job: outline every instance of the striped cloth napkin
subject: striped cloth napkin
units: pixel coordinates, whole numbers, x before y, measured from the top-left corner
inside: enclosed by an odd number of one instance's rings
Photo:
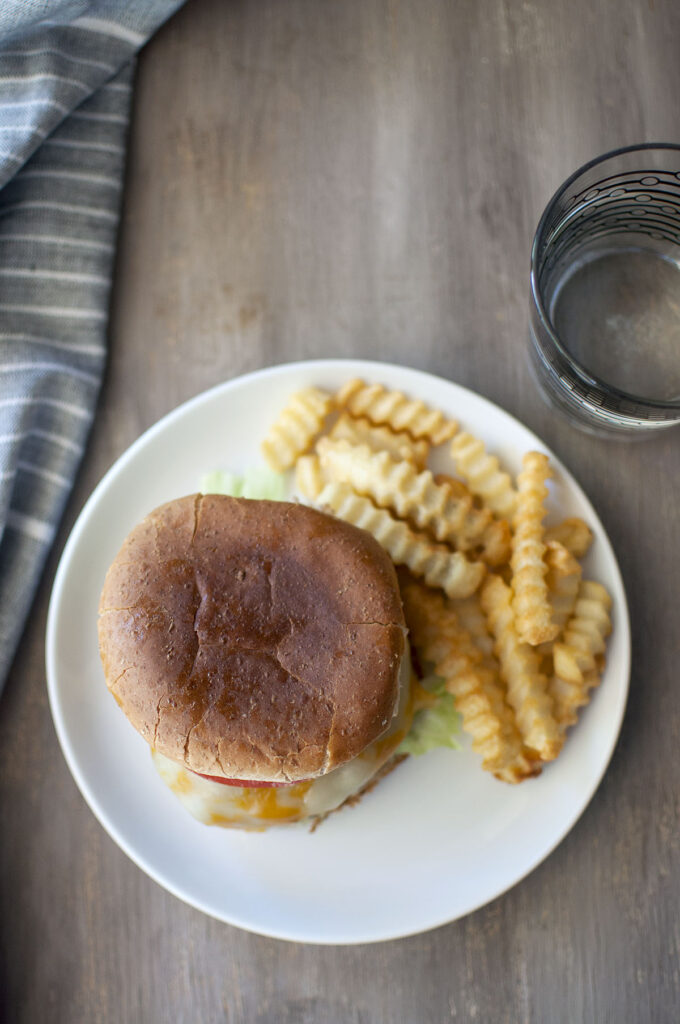
[[[105,361],[108,305],[119,216],[135,54],[162,22],[182,4],[179,0],[0,0],[0,689],[9,669],[37,584],[82,455],[93,416]]]

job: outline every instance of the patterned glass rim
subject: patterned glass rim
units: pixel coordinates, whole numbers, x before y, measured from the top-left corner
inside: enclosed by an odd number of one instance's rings
[[[648,398],[620,389],[591,373],[564,348],[544,304],[539,283],[539,251],[545,230],[556,205],[573,183],[588,171],[609,160],[629,153],[665,150],[677,152],[680,161],[680,143],[641,143],[611,150],[583,164],[566,179],[554,193],[545,208],[537,226],[531,249],[531,263],[530,284],[532,300],[543,328],[549,337],[563,363],[567,366],[579,383],[596,392],[605,406],[609,397],[627,404],[633,403],[641,410],[659,413],[673,413],[680,409],[680,398],[664,401]],[[677,169],[680,173],[680,162]]]

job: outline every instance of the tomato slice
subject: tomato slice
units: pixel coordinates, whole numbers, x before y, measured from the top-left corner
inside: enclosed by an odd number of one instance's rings
[[[229,779],[201,773],[195,772],[193,773],[207,780],[229,786],[245,788],[282,788],[295,785],[295,782],[274,782],[238,779]]]

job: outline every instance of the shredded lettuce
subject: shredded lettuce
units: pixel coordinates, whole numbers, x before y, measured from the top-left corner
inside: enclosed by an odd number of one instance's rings
[[[419,756],[437,747],[459,748],[457,737],[461,729],[461,716],[456,710],[453,696],[446,691],[443,678],[436,676],[429,676],[421,681],[421,686],[432,694],[436,699],[432,706],[422,708],[415,713],[411,729],[399,747],[397,752]]]
[[[256,499],[284,500],[286,496],[286,479],[284,475],[276,473],[264,467],[257,467],[246,470],[241,476],[228,471],[217,470],[206,474],[200,480],[200,491],[204,494],[222,494],[234,497],[242,497]]]

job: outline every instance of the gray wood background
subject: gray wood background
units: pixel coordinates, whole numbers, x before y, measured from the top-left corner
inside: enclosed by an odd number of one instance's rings
[[[678,585],[678,434],[635,446],[588,439],[545,408],[528,375],[525,353],[529,247],[540,210],[561,180],[585,159],[623,143],[680,139],[680,6],[671,0],[192,0],[150,43],[140,58],[123,225],[112,310],[110,363],[89,450],[0,707],[0,1017],[12,1022],[227,1022],[231,1024],[432,1024],[442,1022],[674,1022],[680,1019]],[[477,913],[429,934],[372,947],[319,948],[275,942],[218,923],[183,905],[142,874],[110,840],[84,804],[60,754],[47,705],[43,663],[46,608],[59,553],[83,501],[111,462],[156,418],[212,383],[270,363],[327,355],[369,356],[426,368],[476,389],[521,418],[554,448],[589,492],[615,544],[630,597],[634,646],[632,692],[623,732],[610,769],[583,818],[549,859],[521,884]]]

